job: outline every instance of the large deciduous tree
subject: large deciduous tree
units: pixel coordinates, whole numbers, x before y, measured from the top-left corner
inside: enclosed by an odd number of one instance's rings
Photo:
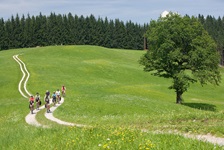
[[[203,85],[209,83],[217,85],[220,83],[221,78],[218,66],[220,57],[216,49],[216,45],[213,39],[210,37],[197,18],[193,17],[186,16],[182,17],[179,14],[170,13],[165,17],[160,17],[157,21],[153,20],[151,21],[148,29],[145,35],[148,40],[148,45],[149,49],[146,54],[143,55],[140,60],[140,64],[144,65],[144,71],[148,71],[153,73],[153,75],[170,78],[174,79],[173,80],[173,84],[169,88],[175,90],[176,94],[176,103],[180,104],[182,101],[182,94],[187,91],[190,84],[198,81]]]

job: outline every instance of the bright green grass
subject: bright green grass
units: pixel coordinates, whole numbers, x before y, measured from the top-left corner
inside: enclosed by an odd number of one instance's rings
[[[28,149],[31,147],[38,149],[102,149],[106,148],[117,149],[138,149],[142,148],[159,149],[198,149],[213,149],[213,145],[185,138],[177,135],[164,134],[141,133],[140,129],[145,129],[149,131],[162,130],[166,131],[175,130],[182,132],[198,133],[203,134],[211,133],[217,136],[224,136],[224,118],[223,83],[218,87],[208,85],[202,88],[199,84],[192,85],[187,93],[183,95],[185,102],[184,106],[175,104],[175,95],[174,91],[168,89],[172,80],[151,76],[150,73],[143,72],[143,67],[139,65],[138,60],[145,52],[141,51],[121,50],[110,49],[94,46],[59,46],[57,47],[49,47],[24,49],[5,51],[0,52],[0,89],[1,93],[0,104],[0,118],[1,132],[0,145],[5,149]],[[59,125],[44,118],[44,110],[37,115],[37,120],[43,124],[48,125],[54,128],[47,129],[37,128],[30,126],[25,123],[25,116],[29,113],[27,100],[21,97],[17,89],[19,81],[22,76],[18,64],[11,58],[15,54],[23,54],[18,57],[23,60],[26,64],[31,76],[27,86],[28,90],[34,94],[38,91],[43,97],[46,90],[54,91],[64,85],[67,87],[67,93],[64,104],[55,111],[54,116],[66,121],[94,126],[91,128],[71,128]],[[123,135],[116,135],[119,133],[123,133]],[[224,70],[221,69],[223,75]]]

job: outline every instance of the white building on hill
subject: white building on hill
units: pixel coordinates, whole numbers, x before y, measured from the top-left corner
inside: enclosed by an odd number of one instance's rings
[[[169,13],[178,14],[179,16],[179,13],[177,12],[173,12],[164,10],[166,11],[162,12],[160,16],[163,18],[168,16],[166,15],[169,15]]]
[[[166,11],[162,12],[161,16],[162,18],[166,17],[169,13],[169,12],[165,10]]]

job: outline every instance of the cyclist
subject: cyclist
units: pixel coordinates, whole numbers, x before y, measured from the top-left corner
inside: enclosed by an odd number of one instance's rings
[[[56,92],[53,92],[52,97],[52,102],[54,103],[54,107],[56,105],[56,101],[57,97],[55,93]]]
[[[65,97],[66,87],[63,85],[61,89],[62,91],[62,96]]]
[[[60,90],[58,88],[57,91],[55,93],[57,97],[58,104],[60,104]]]
[[[29,106],[31,113],[32,114],[33,114],[34,106],[34,97],[31,95],[29,99]]]
[[[38,92],[37,92],[35,97],[36,103],[36,109],[39,110],[39,106],[41,105],[40,96]]]
[[[44,101],[45,99],[45,108],[47,108],[47,113],[51,112],[50,111],[50,91],[47,90],[45,94]]]
[[[46,95],[45,98],[45,108],[47,109],[47,113],[51,112],[50,111],[50,100],[49,96]]]

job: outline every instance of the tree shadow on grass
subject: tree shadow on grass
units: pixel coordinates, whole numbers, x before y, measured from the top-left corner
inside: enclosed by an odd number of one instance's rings
[[[216,111],[216,106],[211,104],[201,103],[183,103],[183,105],[193,108],[202,110],[211,111]]]

